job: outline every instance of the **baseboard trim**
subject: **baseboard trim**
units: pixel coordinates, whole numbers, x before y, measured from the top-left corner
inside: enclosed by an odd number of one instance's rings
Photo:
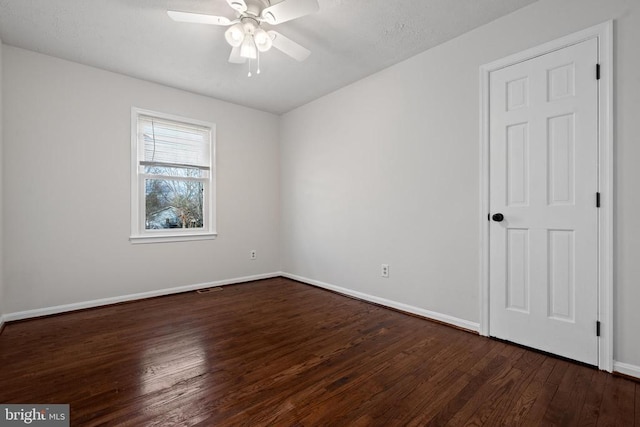
[[[4,315],[0,315],[0,333],[1,335],[4,329],[5,324],[5,320]]]
[[[412,314],[473,332],[479,332],[479,323],[475,323],[452,316],[428,310],[364,293],[326,283],[316,280],[284,272],[280,276],[318,287],[363,300]]]
[[[620,362],[613,360],[613,369],[614,373],[619,373],[624,375],[633,377],[640,380],[640,366]]]
[[[236,278],[170,288],[140,293],[94,300],[76,303],[10,313],[4,315],[4,322],[10,322],[63,313],[73,311],[97,307],[131,301],[168,295],[185,292],[193,291],[210,287],[230,285],[277,277],[281,276],[281,272],[275,272],[263,274]]]

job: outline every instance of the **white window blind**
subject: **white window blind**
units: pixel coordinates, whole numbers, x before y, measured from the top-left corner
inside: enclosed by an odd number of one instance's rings
[[[193,167],[209,170],[211,157],[210,148],[210,128],[174,122],[148,116],[140,115],[138,119],[138,141],[144,142],[138,145],[140,165],[159,165],[179,167]]]

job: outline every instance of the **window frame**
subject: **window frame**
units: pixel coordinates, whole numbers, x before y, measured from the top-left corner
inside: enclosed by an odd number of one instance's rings
[[[216,125],[213,123],[149,110],[132,107],[131,116],[131,234],[129,239],[131,243],[157,243],[214,239],[217,237],[216,224],[216,138]],[[204,191],[203,198],[203,229],[185,228],[176,228],[156,230],[149,230],[145,228],[146,209],[145,186],[145,179],[158,175],[151,175],[140,172],[140,167],[138,132],[138,120],[140,116],[144,116],[177,122],[181,124],[209,128],[210,157],[209,162],[210,167],[208,178],[195,178],[186,180],[203,182]],[[170,179],[177,179],[174,177],[166,177]],[[185,180],[184,178],[176,178],[180,180]]]

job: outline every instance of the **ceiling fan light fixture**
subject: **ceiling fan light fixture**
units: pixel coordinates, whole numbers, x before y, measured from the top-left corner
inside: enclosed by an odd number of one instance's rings
[[[233,47],[239,47],[243,42],[245,38],[245,33],[242,24],[239,23],[232,26],[226,30],[225,34],[225,38],[228,43]]]
[[[273,42],[271,38],[264,29],[258,27],[254,33],[254,39],[257,49],[261,52],[265,52],[272,48]]]
[[[257,59],[257,49],[252,34],[246,34],[242,43],[240,52],[240,56],[246,58],[253,59]]]

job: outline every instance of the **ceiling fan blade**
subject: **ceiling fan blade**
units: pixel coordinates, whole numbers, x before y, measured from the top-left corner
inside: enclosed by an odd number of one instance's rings
[[[229,57],[229,62],[232,63],[238,64],[242,64],[246,62],[246,58],[240,56],[241,48],[239,47],[233,47],[231,51],[231,53]]]
[[[273,41],[273,46],[284,53],[290,56],[298,61],[304,61],[309,56],[311,52],[307,49],[295,42],[279,33],[272,30],[267,32]]]
[[[185,12],[173,11],[171,10],[166,12],[172,20],[179,22],[195,23],[202,24],[215,25],[226,26],[230,25],[232,21],[226,17],[202,14]]]
[[[275,25],[301,17],[319,11],[319,5],[317,0],[285,0],[281,2],[266,8],[262,11],[261,15],[264,20],[270,24]]]
[[[226,0],[230,7],[239,12],[244,12],[247,10],[247,6],[244,0]]]

